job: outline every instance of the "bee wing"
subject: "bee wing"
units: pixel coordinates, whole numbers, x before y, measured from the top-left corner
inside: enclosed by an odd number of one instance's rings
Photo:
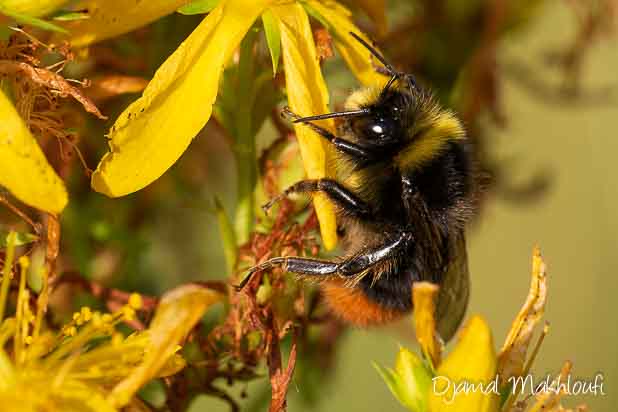
[[[450,340],[457,330],[465,314],[469,298],[470,281],[469,276],[467,255],[464,232],[460,232],[455,237],[451,252],[452,259],[442,281],[438,297],[436,309],[437,329],[442,339],[446,342]]]

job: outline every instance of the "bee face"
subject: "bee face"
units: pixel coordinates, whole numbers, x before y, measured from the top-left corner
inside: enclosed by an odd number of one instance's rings
[[[348,120],[349,124],[349,128],[355,136],[357,141],[372,144],[382,145],[386,143],[401,141],[403,130],[401,122],[383,111],[372,110],[371,114],[361,117]]]
[[[417,87],[411,89],[406,82],[392,84],[380,89],[373,87],[362,89],[352,94],[347,100],[345,106],[349,110],[367,110],[363,115],[346,118],[339,134],[345,134],[349,139],[373,146],[382,151],[397,150],[416,137],[414,127],[422,105],[428,100],[428,94]]]
[[[412,308],[412,285],[418,281],[430,281],[441,285],[438,307],[438,329],[446,341],[452,336],[464,314],[468,297],[468,274],[463,226],[472,210],[473,175],[467,141],[461,124],[451,112],[440,107],[428,92],[417,87],[411,76],[397,72],[370,46],[358,37],[353,36],[374,54],[392,76],[386,86],[363,89],[352,94],[346,102],[346,111],[302,118],[295,116],[295,122],[305,123],[333,145],[341,161],[337,165],[337,176],[346,176],[345,180],[322,179],[301,181],[285,190],[282,196],[294,193],[323,193],[337,208],[340,231],[343,235],[345,256],[331,261],[296,257],[274,258],[251,269],[252,273],[279,266],[304,278],[322,280],[325,295],[331,309],[343,319],[355,324],[366,325],[388,321],[408,313]],[[312,123],[316,119],[344,117],[336,136]]]

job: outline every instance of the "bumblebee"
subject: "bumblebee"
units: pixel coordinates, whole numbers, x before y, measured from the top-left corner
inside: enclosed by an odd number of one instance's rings
[[[469,292],[469,283],[464,228],[474,209],[475,182],[471,150],[462,124],[452,112],[441,107],[429,91],[417,84],[412,75],[396,71],[374,48],[354,33],[349,34],[363,44],[384,67],[375,68],[390,76],[384,87],[370,87],[356,91],[346,100],[344,111],[302,118],[288,111],[284,111],[293,121],[310,127],[331,144],[336,154],[337,179],[301,180],[263,206],[267,209],[283,197],[295,194],[324,193],[336,207],[339,233],[345,254],[333,261],[300,257],[275,257],[250,269],[240,286],[244,286],[254,273],[279,267],[302,278],[318,280],[328,306],[342,319],[355,325],[366,326],[392,321],[410,312],[413,308],[412,285],[418,281],[429,281],[440,285],[437,307],[438,332],[444,340],[449,340],[459,325],[466,309]],[[336,136],[313,122],[328,118],[340,118]]]

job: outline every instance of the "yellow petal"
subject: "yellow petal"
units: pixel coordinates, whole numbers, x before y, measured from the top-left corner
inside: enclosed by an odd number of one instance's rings
[[[460,333],[459,341],[453,350],[443,361],[437,370],[429,394],[430,412],[499,412],[498,384],[496,380],[496,357],[491,332],[486,322],[480,316],[474,316],[469,320]],[[476,389],[469,389],[467,394],[462,391],[464,384],[475,385]],[[453,391],[456,385],[458,392]]]
[[[436,338],[435,303],[435,299],[439,290],[438,286],[429,282],[415,282],[413,286],[414,321],[415,325],[416,337],[422,350],[431,361],[435,368],[439,365],[441,356],[441,347]]]
[[[21,380],[11,387],[9,391],[0,392],[0,402],[3,412],[37,412],[41,411],[56,412],[116,412],[117,410],[105,399],[103,391],[99,388],[76,380],[65,380],[59,385],[54,382],[55,375],[50,370],[50,374],[31,374],[25,373]]]
[[[134,369],[132,373],[114,387],[109,398],[110,402],[117,407],[125,406],[134,394],[146,383],[155,376],[177,349],[178,344],[182,341],[200,319],[208,308],[222,299],[222,294],[197,285],[183,285],[167,293],[162,297],[148,331],[150,336],[150,342],[147,348],[143,363]]]
[[[272,0],[231,0],[223,2],[213,10],[183,43],[160,67],[140,98],[129,106],[117,119],[109,134],[110,151],[102,159],[92,177],[91,185],[94,189],[109,196],[121,196],[137,191],[157,179],[178,159],[210,117],[218,89],[219,81],[224,65],[238,45],[247,31],[262,11]]]
[[[63,182],[49,164],[38,144],[9,100],[1,90],[0,93],[0,185],[4,186],[19,200],[38,209],[51,213],[60,213],[66,205],[68,200],[66,190]]]
[[[281,34],[281,42],[288,100],[288,104],[292,111],[301,116],[306,116],[329,112],[328,104],[329,96],[320,68],[311,29],[308,18],[303,8],[298,4],[290,4],[272,8],[273,14],[278,20]],[[301,154],[306,172],[309,178],[313,179],[325,177],[329,174],[327,168],[327,142],[307,126],[298,124],[294,127],[299,141]],[[335,217],[333,207],[324,195],[318,194],[314,198],[315,209],[319,220],[323,243],[326,249],[333,249],[337,242]],[[332,131],[334,127],[332,120],[323,121],[320,125]]]
[[[527,298],[523,306],[513,322],[509,333],[500,353],[498,370],[500,376],[503,381],[507,381],[511,376],[520,376],[524,368],[524,364],[526,360],[526,353],[536,326],[540,321],[543,315],[547,296],[547,291],[545,265],[542,259],[539,249],[535,248],[533,255],[531,284]]]
[[[190,0],[84,0],[75,5],[74,10],[88,10],[89,19],[66,22],[61,25],[70,32],[69,42],[74,46],[83,46],[125,33],[146,25],[174,11]]]
[[[0,0],[0,8],[5,8],[12,11],[34,17],[39,17],[47,15],[64,5],[68,0]]]
[[[382,86],[388,79],[383,75],[376,72],[375,67],[381,65],[371,54],[365,47],[352,37],[349,33],[353,32],[370,44],[373,42],[355,26],[350,17],[350,12],[336,2],[326,1],[308,0],[307,5],[320,15],[323,20],[327,22],[329,31],[333,34],[335,47],[359,81],[365,85]]]

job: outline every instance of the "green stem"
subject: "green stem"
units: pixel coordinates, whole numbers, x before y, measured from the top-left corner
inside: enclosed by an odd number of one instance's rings
[[[225,260],[226,260],[227,275],[229,276],[234,273],[234,269],[236,264],[237,254],[237,247],[236,236],[232,225],[219,199],[215,197],[216,214],[219,226],[220,236],[223,244]]]
[[[254,76],[254,63],[253,48],[256,32],[250,29],[240,46],[240,58],[238,67],[237,100],[240,103],[235,114],[236,138],[235,152],[238,176],[237,192],[238,196],[238,203],[235,218],[236,241],[240,244],[244,243],[248,240],[254,224],[254,218],[255,202],[254,193],[257,177],[255,138],[252,129],[252,113],[254,98],[253,80]]]
[[[0,325],[4,317],[5,307],[11,280],[11,274],[14,256],[14,249],[16,238],[16,232],[12,231],[7,235],[7,245],[5,258],[3,271],[2,282],[0,292]]]

